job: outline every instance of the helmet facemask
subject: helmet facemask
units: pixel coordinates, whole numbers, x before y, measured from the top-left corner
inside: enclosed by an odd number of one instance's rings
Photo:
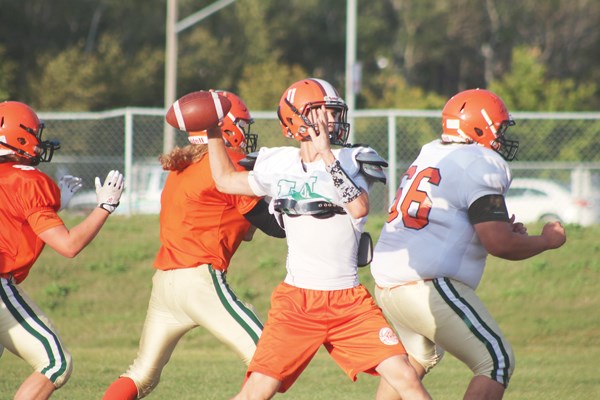
[[[255,122],[247,107],[240,97],[230,92],[221,90],[217,90],[216,92],[230,100],[232,104],[231,108],[227,115],[223,118],[221,129],[223,134],[223,138],[227,146],[232,147],[237,147],[241,149],[246,153],[250,153],[256,151],[258,138],[258,134],[250,134],[251,125]]]
[[[258,134],[250,134],[250,129],[254,121],[253,119],[247,120],[241,118],[237,118],[233,121],[224,121],[222,128],[222,133],[226,146],[231,147],[238,147],[244,150],[247,154],[255,151],[257,146]],[[229,118],[230,116],[225,117]]]
[[[290,134],[291,137],[301,136],[303,141],[311,141],[310,135],[306,132],[311,126],[317,134],[320,134],[318,127],[309,120],[308,115],[312,109],[320,108],[324,105],[326,109],[332,111],[335,117],[333,121],[328,121],[328,133],[331,145],[345,146],[349,135],[350,125],[347,121],[347,107],[345,103],[341,102],[314,102],[307,104],[304,108],[304,114],[299,111],[291,102],[285,99],[285,103],[297,118],[297,124],[294,124],[294,121],[288,121],[291,126],[287,126],[288,130],[297,129],[297,135]]]
[[[347,121],[347,106],[344,104],[340,105],[326,105],[326,108],[334,111],[335,116],[334,121],[331,121],[328,123],[330,143],[333,145],[344,146],[347,144],[350,129],[350,125]]]
[[[514,160],[518,151],[519,145],[518,140],[513,140],[506,138],[505,134],[508,129],[508,127],[516,125],[515,121],[511,119],[512,120],[506,120],[501,123],[497,133],[497,138],[493,141],[491,145],[494,150],[503,157],[506,161],[510,161]]]
[[[13,146],[8,143],[0,141],[0,145],[13,151],[18,156],[27,160],[29,165],[35,166],[42,162],[50,162],[53,156],[54,151],[60,149],[60,143],[55,140],[42,141],[42,133],[45,126],[44,122],[40,121],[37,131],[34,129],[19,123],[19,128],[24,130],[28,134],[33,136],[37,142],[34,146],[34,151],[31,153],[23,149],[28,146],[28,137],[18,137],[15,139],[23,148],[20,148]]]
[[[248,122],[242,120],[238,125],[243,132],[245,137],[246,141],[245,149],[246,153],[252,153],[256,151],[258,143],[258,135],[251,133],[251,126],[254,122],[254,119]]]

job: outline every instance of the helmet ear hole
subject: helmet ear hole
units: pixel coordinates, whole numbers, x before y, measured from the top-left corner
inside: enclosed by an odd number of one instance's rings
[[[482,137],[484,135],[483,131],[479,128],[474,128],[474,130],[477,135],[477,136]]]

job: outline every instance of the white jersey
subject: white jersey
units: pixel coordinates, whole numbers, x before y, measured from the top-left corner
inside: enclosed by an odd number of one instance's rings
[[[286,267],[288,272],[284,282],[297,287],[316,290],[334,290],[351,288],[358,285],[357,260],[357,252],[360,236],[367,218],[355,219],[346,213],[322,218],[310,215],[290,215],[281,213],[285,229],[288,248]],[[295,147],[261,148],[253,170],[249,175],[249,184],[256,195],[271,197],[270,207],[273,213],[274,203],[278,200],[293,200],[305,205],[307,203],[332,203],[337,206],[344,207],[334,185],[331,175],[325,170],[325,163],[321,160],[311,163],[302,163],[300,155],[300,149]],[[357,186],[368,192],[369,183],[360,172],[360,167],[354,156],[360,152],[375,150],[362,147],[333,150],[334,154],[344,170]]]
[[[508,164],[494,151],[475,144],[443,144],[437,140],[423,146],[419,155],[402,178],[395,200],[375,248],[370,270],[378,286],[389,287],[429,278],[446,277],[461,281],[474,289],[478,286],[483,273],[487,252],[479,240],[469,220],[468,210],[472,203],[483,196],[493,194],[504,195],[512,181]]]

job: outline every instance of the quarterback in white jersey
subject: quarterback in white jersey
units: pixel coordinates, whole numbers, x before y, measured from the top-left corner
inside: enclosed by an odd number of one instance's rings
[[[304,79],[293,84],[285,91],[279,103],[278,114],[284,135],[300,142],[300,147],[284,147],[260,150],[250,171],[236,171],[228,158],[218,129],[209,129],[209,155],[213,177],[219,190],[231,194],[246,194],[271,197],[270,209],[278,216],[285,230],[288,249],[286,279],[273,290],[269,313],[241,391],[234,399],[260,398],[269,400],[278,392],[286,392],[306,368],[320,347],[324,346],[333,358],[353,381],[360,372],[383,376],[389,384],[390,392],[412,399],[431,399],[409,361],[404,349],[369,292],[358,280],[359,246],[369,208],[368,192],[372,182],[386,179],[382,167],[386,163],[370,147],[345,147],[349,129],[346,119],[347,107],[332,85],[320,79]],[[332,150],[330,144],[345,146],[338,150]]]
[[[264,148],[260,151],[253,170],[249,175],[249,183],[255,193],[271,197],[271,208],[279,214],[288,237],[287,275],[284,282],[297,287],[318,290],[331,290],[352,288],[358,285],[357,261],[358,245],[367,217],[353,218],[343,210],[343,203],[333,184],[331,174],[326,171],[324,163],[320,160],[312,162],[301,162],[299,149],[295,147],[280,147],[270,149]],[[357,155],[365,153],[377,154],[371,149],[362,147],[333,150],[334,155],[353,182],[367,194],[372,181],[368,182],[357,159]],[[307,219],[306,214],[315,216]]]
[[[511,347],[491,315],[475,293],[482,276],[488,254],[511,260],[526,259],[547,250],[560,247],[566,240],[564,229],[559,222],[547,223],[540,236],[529,236],[522,224],[514,222],[514,216],[509,217],[504,198],[512,179],[507,162],[515,157],[519,142],[505,138],[506,129],[514,124],[502,100],[488,90],[477,89],[460,92],[449,100],[442,111],[443,137],[423,146],[419,155],[404,174],[388,217],[375,248],[371,271],[376,283],[375,297],[406,348],[412,364],[421,377],[440,361],[446,350],[471,368],[473,376],[463,399],[501,399],[514,368],[514,356]],[[382,378],[378,391],[381,399],[400,399]]]

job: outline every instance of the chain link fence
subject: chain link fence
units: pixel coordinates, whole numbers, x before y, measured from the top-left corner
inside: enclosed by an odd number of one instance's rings
[[[57,179],[67,173],[83,178],[84,186],[81,193],[93,191],[95,176],[104,178],[109,170],[117,169],[125,173],[127,194],[120,209],[127,214],[142,212],[158,212],[160,191],[164,180],[157,157],[163,152],[166,135],[170,135],[175,146],[187,145],[187,133],[165,128],[163,109],[129,108],[96,113],[39,113],[46,124],[45,139],[58,139],[61,144],[51,163],[41,164],[40,169]],[[600,178],[600,113],[512,113],[517,125],[509,129],[507,136],[520,140],[520,149],[516,160],[511,163],[514,177],[531,177],[556,181],[570,188],[578,198],[599,198]],[[424,144],[438,137],[441,131],[441,113],[436,111],[378,110],[358,110],[353,113],[351,137],[353,143],[368,144],[390,163],[388,185],[376,184],[371,199],[371,208],[374,213],[385,213],[394,195],[399,179]],[[255,112],[252,132],[259,134],[259,147],[297,146],[296,142],[283,137],[275,112]]]

